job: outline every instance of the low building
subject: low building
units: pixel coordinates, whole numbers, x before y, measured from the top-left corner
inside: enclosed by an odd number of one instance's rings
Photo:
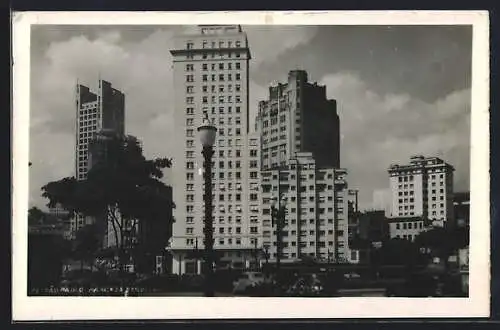
[[[425,220],[420,217],[410,217],[406,218],[401,218],[393,219],[395,218],[388,219],[389,227],[390,238],[393,239],[393,238],[406,239],[412,241],[422,232],[428,228],[428,225]]]

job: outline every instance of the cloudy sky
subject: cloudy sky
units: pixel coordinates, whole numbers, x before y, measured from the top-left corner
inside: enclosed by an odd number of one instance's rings
[[[341,166],[349,169],[349,187],[360,189],[361,208],[371,208],[373,191],[388,188],[387,166],[395,162],[406,162],[412,154],[439,155],[455,166],[455,190],[469,189],[470,107],[472,32],[471,27],[393,26],[243,26],[247,33],[252,54],[250,81],[251,119],[255,114],[258,100],[265,99],[268,85],[276,81],[285,81],[288,71],[294,69],[307,70],[311,81],[326,85],[328,97],[336,99],[341,123]],[[126,131],[143,139],[146,157],[171,156],[176,142],[171,140],[173,103],[171,48],[173,36],[190,28],[179,26],[33,26],[31,38],[31,88],[30,159],[33,163],[30,172],[30,205],[44,206],[40,188],[46,182],[74,174],[75,119],[74,88],[76,81],[95,89],[99,75],[126,94]]]

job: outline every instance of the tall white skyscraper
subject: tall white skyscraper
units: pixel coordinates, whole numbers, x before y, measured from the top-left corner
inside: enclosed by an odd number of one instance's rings
[[[202,147],[196,133],[206,112],[218,130],[214,148],[213,165],[214,247],[220,268],[226,265],[243,266],[251,262],[256,249],[262,244],[258,214],[260,207],[258,162],[259,158],[258,136],[249,135],[249,79],[248,75],[250,52],[246,35],[238,25],[199,25],[196,34],[180,35],[175,40],[175,49],[171,50],[173,60],[175,99],[175,131],[172,137],[177,143],[173,165],[173,194],[175,203],[173,233],[170,246],[173,255],[172,272],[180,274],[200,272],[201,262],[197,257],[196,249],[203,249],[203,221],[204,214],[203,191],[203,158],[201,154]]]

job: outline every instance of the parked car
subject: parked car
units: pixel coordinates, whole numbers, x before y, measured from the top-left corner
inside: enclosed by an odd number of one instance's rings
[[[268,281],[262,272],[245,272],[238,276],[237,280],[233,282],[233,293],[246,293],[252,288],[267,283]]]

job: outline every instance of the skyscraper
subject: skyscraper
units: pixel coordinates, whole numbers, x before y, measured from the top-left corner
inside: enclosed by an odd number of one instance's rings
[[[321,86],[316,83],[309,83],[307,72],[302,70],[289,71],[287,83],[279,83],[275,86],[269,86],[269,99],[259,102],[259,110],[256,122],[257,130],[261,132],[262,153],[261,157],[263,170],[286,164],[296,152],[311,152],[318,166],[340,168],[340,127],[335,100],[328,100],[326,96],[326,86]]]
[[[113,88],[110,82],[99,79],[97,93],[91,92],[89,88],[77,83],[76,94],[76,136],[75,159],[75,175],[78,180],[84,180],[91,165],[89,161],[89,144],[96,134],[102,130],[106,130],[111,131],[118,135],[123,135],[124,131],[125,97],[123,93]],[[92,218],[79,215],[71,221],[70,228],[73,238],[76,231],[84,225],[93,222]]]
[[[425,222],[429,221],[442,226],[446,222],[454,220],[453,199],[453,166],[438,157],[426,157],[418,155],[411,158],[409,164],[402,165],[394,164],[390,166],[388,170],[390,182],[391,197],[390,232],[391,237],[397,237],[413,240],[426,226]]]
[[[271,261],[277,260],[277,249],[276,224],[271,223],[271,199],[284,195],[286,214],[282,232],[283,241],[280,258],[284,262],[292,262],[305,257],[334,261],[349,260],[349,222],[357,210],[357,191],[348,189],[346,169],[340,169],[339,148],[339,120],[336,110],[336,101],[326,99],[326,87],[308,81],[307,72],[300,70],[289,71],[287,83],[282,83],[269,87],[269,99],[259,102],[259,110],[256,120],[256,129],[260,137],[260,158],[262,185],[262,221],[264,245],[269,247]]]
[[[195,133],[206,112],[218,129],[213,158],[214,244],[219,266],[226,264],[241,265],[250,263],[250,255],[259,244],[258,240],[260,236],[258,223],[252,223],[251,213],[259,214],[258,167],[258,139],[249,135],[248,92],[249,81],[248,74],[250,52],[246,35],[239,25],[204,25],[197,27],[197,33],[178,36],[175,41],[175,49],[171,50],[173,61],[175,97],[175,131],[173,137],[178,144],[173,163],[175,220],[170,248],[173,255],[172,273],[198,272],[201,268],[201,262],[193,251],[203,248],[203,218],[204,214],[203,191],[203,159],[201,153],[202,148]]]

